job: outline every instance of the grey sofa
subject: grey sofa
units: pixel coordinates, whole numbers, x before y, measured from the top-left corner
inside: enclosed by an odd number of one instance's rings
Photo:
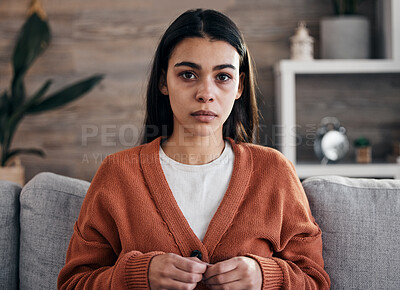
[[[332,280],[332,289],[400,289],[400,180],[383,180],[355,179],[332,176],[330,177],[313,177],[303,181],[303,186],[307,194],[313,214],[323,233],[323,239],[325,266]],[[0,289],[55,289],[58,273],[64,263],[65,255],[74,224],[89,183],[79,180],[48,173],[40,173],[21,189],[18,185],[0,180]]]

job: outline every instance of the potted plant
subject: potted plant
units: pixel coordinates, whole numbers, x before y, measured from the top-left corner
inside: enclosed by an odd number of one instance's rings
[[[12,140],[17,129],[24,116],[32,114],[37,114],[60,107],[80,97],[91,90],[104,77],[101,75],[94,75],[86,79],[77,82],[51,94],[46,94],[52,82],[51,80],[47,80],[39,90],[28,96],[25,89],[24,80],[25,74],[36,59],[45,51],[49,44],[51,39],[51,34],[49,25],[44,12],[39,3],[41,2],[33,0],[31,6],[27,19],[20,31],[14,49],[12,57],[13,74],[9,90],[0,91],[0,179],[13,181],[23,185],[24,181],[24,169],[21,165],[17,156],[24,153],[44,156],[43,150],[32,148],[17,148],[11,149]]]
[[[335,14],[335,16],[322,18],[320,22],[321,52],[321,58],[334,59],[364,59],[370,57],[370,27],[368,18],[357,14],[357,10],[360,0],[330,0]]]

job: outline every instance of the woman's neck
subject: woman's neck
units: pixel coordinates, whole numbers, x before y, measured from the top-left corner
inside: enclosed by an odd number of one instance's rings
[[[166,155],[176,161],[184,164],[195,165],[199,165],[209,163],[218,158],[222,153],[224,149],[225,145],[224,140],[221,135],[218,139],[216,136],[210,137],[211,136],[201,137],[197,136],[193,137],[188,137],[180,138],[176,136],[172,135],[161,145],[163,150]]]

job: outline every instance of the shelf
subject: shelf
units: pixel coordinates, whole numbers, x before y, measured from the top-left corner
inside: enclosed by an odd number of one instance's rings
[[[281,60],[275,67],[275,72],[278,74],[352,74],[375,73],[400,73],[400,62],[391,60],[370,59],[366,60],[319,60],[305,61]]]
[[[303,179],[311,176],[322,175],[340,175],[350,177],[382,178],[389,178],[400,179],[400,164],[393,163],[387,164],[383,163],[379,164],[330,164],[326,165],[316,164],[306,164],[298,163],[296,166],[296,170],[299,178]]]
[[[400,1],[396,0],[384,0],[379,2],[378,8],[381,9],[382,26],[380,32],[383,39],[383,59],[337,60],[339,59],[331,60],[320,59],[308,61],[282,60],[274,66],[275,78],[275,93],[277,113],[277,130],[276,135],[277,139],[275,144],[278,148],[295,166],[299,176],[301,178],[317,175],[338,175],[354,177],[393,177],[400,180],[400,164],[341,164],[327,165],[323,166],[318,164],[297,164],[296,151],[297,142],[296,137],[296,75],[301,74],[363,74],[400,73]]]
[[[319,60],[305,61],[283,60],[279,61],[274,67],[276,86],[275,84],[276,94],[275,92],[277,110],[278,132],[278,146],[280,151],[296,166],[296,97],[295,93],[296,83],[296,74],[348,74],[381,73],[400,73],[400,61],[388,60],[375,60],[369,59],[367,60]]]

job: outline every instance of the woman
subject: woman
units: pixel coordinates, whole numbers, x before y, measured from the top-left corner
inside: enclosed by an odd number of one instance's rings
[[[305,194],[292,166],[280,153],[275,150],[251,144],[257,136],[256,131],[258,124],[251,59],[240,32],[232,21],[219,12],[199,9],[185,12],[172,23],[161,40],[155,55],[147,93],[147,113],[143,145],[111,155],[101,165],[87,193],[69,245],[66,264],[59,274],[58,288],[117,289],[149,288],[154,289],[271,289],[275,288],[298,289],[328,289],[331,281],[323,268],[321,232],[311,214]]]

